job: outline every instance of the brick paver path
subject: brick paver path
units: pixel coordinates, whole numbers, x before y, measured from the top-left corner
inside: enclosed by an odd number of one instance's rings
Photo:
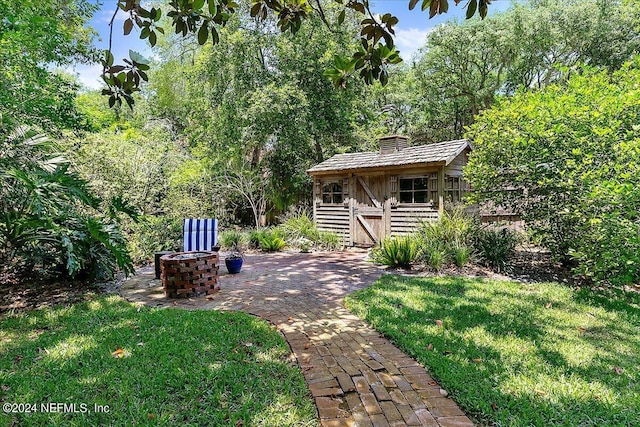
[[[220,283],[222,290],[211,299],[169,300],[163,296],[161,283],[153,278],[153,269],[146,269],[122,286],[121,293],[127,299],[154,306],[176,306],[180,307],[244,311],[268,320],[277,326],[289,343],[317,406],[322,426],[474,426],[471,422],[430,376],[423,367],[342,306],[342,298],[349,293],[369,285],[382,274],[382,270],[365,261],[365,252],[345,252],[302,254],[282,253],[247,256],[241,274],[227,276],[225,266],[221,267]]]

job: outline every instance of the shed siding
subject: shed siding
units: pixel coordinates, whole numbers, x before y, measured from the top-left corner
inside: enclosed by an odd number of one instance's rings
[[[438,209],[432,206],[405,206],[407,205],[391,209],[391,233],[395,235],[411,233],[423,221],[437,221],[439,213]]]
[[[465,151],[456,157],[450,164],[446,166],[445,171],[445,175],[461,177],[463,174],[463,169],[466,165],[468,160],[467,152]]]
[[[329,232],[333,232],[340,236],[342,244],[349,245],[350,224],[349,211],[348,205],[344,207],[336,206],[318,205],[320,206],[316,206],[316,223],[319,231]]]

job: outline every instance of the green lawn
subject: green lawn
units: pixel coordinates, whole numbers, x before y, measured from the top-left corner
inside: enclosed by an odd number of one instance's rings
[[[553,283],[524,284],[506,281],[459,278],[413,278],[385,275],[371,287],[350,295],[346,300],[346,306],[387,336],[401,348],[421,362],[478,424],[506,426],[636,426],[640,420],[640,296],[605,296],[589,290],[578,291]]]
[[[36,404],[38,412],[26,414],[0,414],[0,425],[43,426],[134,425],[229,426],[317,426],[316,411],[299,369],[287,360],[290,349],[279,333],[266,322],[242,313],[139,308],[115,296],[69,307],[36,311],[0,320],[0,403]],[[77,413],[42,413],[40,404],[75,403]],[[109,413],[93,413],[95,404],[109,406]],[[83,413],[82,403],[87,405],[88,412]]]

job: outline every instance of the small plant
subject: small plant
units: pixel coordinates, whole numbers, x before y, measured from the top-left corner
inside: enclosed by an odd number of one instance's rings
[[[278,227],[278,229],[283,237],[290,241],[295,241],[304,238],[314,242],[318,241],[320,236],[316,225],[305,209],[288,215]]]
[[[472,254],[472,241],[473,233],[476,228],[474,220],[459,206],[455,206],[446,210],[439,220],[423,222],[418,229],[417,236],[419,251],[419,260],[426,265],[437,270],[450,263],[462,266],[469,262]]]
[[[499,230],[491,228],[482,228],[477,231],[474,244],[477,252],[483,263],[499,271],[506,271],[508,261],[514,253],[518,238],[515,232],[505,228]]]
[[[319,237],[317,243],[319,247],[325,250],[331,251],[340,249],[341,243],[340,238],[337,233],[331,232],[319,232]]]
[[[439,271],[448,261],[447,252],[441,249],[436,249],[431,251],[428,255],[427,259],[427,263],[433,270]]]
[[[312,217],[306,210],[300,209],[287,214],[282,220],[283,221],[276,229],[280,236],[288,242],[296,242],[301,251],[305,251],[298,242],[304,242],[308,241],[311,245],[321,249],[330,251],[339,249],[341,246],[341,239],[336,233],[330,232],[319,231],[316,224],[313,222]],[[306,248],[307,251],[311,248]]]
[[[451,254],[452,259],[456,266],[461,267],[465,265],[470,261],[472,254],[472,250],[469,246],[458,244],[453,247]]]
[[[254,249],[260,249],[259,235],[260,236],[261,235],[261,231],[254,230],[250,230],[247,236],[247,243],[249,248]]]
[[[415,262],[417,254],[417,247],[415,238],[412,236],[404,236],[400,237],[392,237],[386,238],[381,242],[379,246],[375,247],[372,251],[371,257],[374,262],[394,267],[400,267],[409,268],[413,262]]]
[[[243,236],[241,232],[233,230],[228,230],[220,233],[219,239],[222,249],[232,252],[240,252],[242,248]]]
[[[276,230],[264,230],[259,232],[257,236],[260,248],[264,251],[273,252],[281,250],[286,244],[285,240],[282,238]]]
[[[298,241],[297,245],[300,250],[301,253],[309,253],[312,245],[312,243],[309,239],[303,238],[302,238]]]

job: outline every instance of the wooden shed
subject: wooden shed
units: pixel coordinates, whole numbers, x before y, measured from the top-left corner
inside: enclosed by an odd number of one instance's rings
[[[468,188],[462,177],[462,169],[466,165],[471,146],[468,140],[456,140],[418,146],[408,146],[408,138],[401,136],[389,136],[380,139],[380,151],[338,154],[308,170],[313,177],[314,217],[320,231],[331,231],[337,233],[346,245],[371,246],[386,236],[409,233],[423,220],[436,220],[441,213],[445,201],[458,202]]]

